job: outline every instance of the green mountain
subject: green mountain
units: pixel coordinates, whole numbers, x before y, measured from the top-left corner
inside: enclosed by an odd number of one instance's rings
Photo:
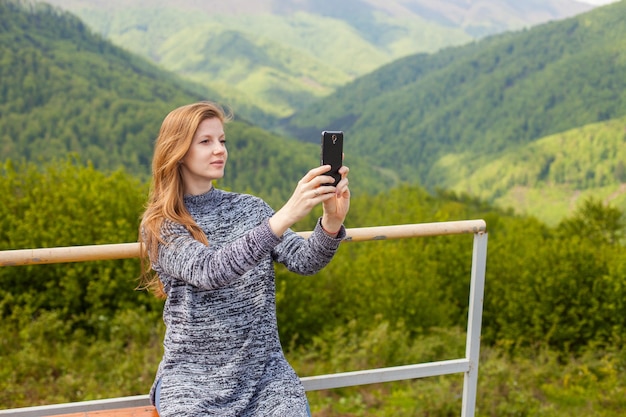
[[[96,31],[115,43],[152,60],[165,68],[219,91],[239,113],[265,127],[273,127],[276,118],[285,117],[326,95],[352,80],[398,58],[419,52],[432,52],[446,46],[463,44],[486,34],[532,25],[552,19],[558,19],[588,10],[592,7],[569,0],[519,2],[515,0],[487,0],[476,3],[457,0],[434,1],[430,0],[398,0],[302,1],[238,0],[218,4],[188,0],[176,1],[160,0],[149,2],[134,0],[111,0],[103,3],[86,0],[48,0],[53,4],[74,12]],[[251,112],[250,106],[263,108],[271,116]]]
[[[91,161],[96,169],[106,171],[121,168],[143,179],[149,176],[153,144],[164,116],[176,106],[204,99],[223,101],[217,93],[179,78],[91,33],[85,25],[74,16],[44,4],[3,1],[0,5],[0,47],[3,51],[0,68],[0,153],[2,160],[46,161],[65,158],[70,152],[76,154],[84,161]],[[284,202],[305,172],[319,164],[319,146],[302,143],[264,131],[238,118],[227,127],[231,157],[223,185],[239,191],[254,192],[276,204]],[[350,157],[345,162],[359,174],[360,180],[354,189],[375,192],[396,183],[394,176],[372,172],[366,162]]]
[[[4,0],[0,5],[0,47],[2,51],[0,71],[0,154],[5,158],[32,160],[65,156],[69,152],[78,152],[83,158],[94,161],[98,168],[113,169],[122,166],[135,173],[149,173],[152,140],[158,132],[158,121],[175,105],[197,100],[212,94],[204,87],[190,84],[146,61],[123,50],[94,34],[77,18],[43,4],[32,5]]]
[[[451,188],[460,192],[465,192],[496,203],[503,207],[514,207],[524,212],[531,213],[551,224],[555,224],[562,220],[563,214],[573,212],[580,202],[590,198],[594,198],[622,209],[626,208],[626,117],[609,121],[596,123],[546,137],[525,146],[508,150],[499,157],[485,163],[464,178],[459,179]]]
[[[605,98],[621,95],[619,60],[594,72],[579,54],[609,61],[611,51],[621,54],[619,27],[612,31],[613,42],[596,29],[611,26],[612,8],[623,6],[619,4],[568,21],[552,23],[532,30],[489,38],[463,47],[450,48],[436,54],[421,54],[403,59],[354,82],[320,104],[322,111],[305,113],[289,120],[288,129],[312,144],[299,143],[254,127],[240,119],[228,127],[235,133],[230,137],[232,160],[222,185],[259,194],[276,204],[283,201],[306,170],[317,163],[319,130],[336,128],[346,130],[346,164],[351,166],[355,191],[376,192],[403,181],[419,181],[432,189],[443,188],[479,196],[538,214],[547,193],[557,201],[595,194],[619,204],[620,168],[615,158],[606,162],[608,172],[614,172],[614,183],[587,182],[588,187],[566,183],[553,190],[539,180],[534,181],[546,191],[535,191],[531,184],[512,183],[510,190],[488,187],[504,175],[490,165],[542,137],[620,114],[620,101]],[[3,158],[32,160],[58,158],[72,152],[103,170],[122,168],[145,179],[149,171],[153,138],[164,115],[177,105],[204,98],[227,102],[220,94],[167,72],[93,34],[83,23],[68,13],[42,5],[17,6],[18,2],[3,2],[1,42],[3,50],[0,84],[0,151]],[[568,204],[553,204],[541,214],[544,219],[561,218]],[[529,102],[541,101],[544,95],[555,97],[553,108],[543,104],[546,111],[533,113]],[[566,31],[580,40],[580,48],[569,45]],[[578,76],[561,81],[563,67]],[[539,45],[551,45],[543,55],[533,50]],[[537,135],[520,125],[520,119],[530,123]],[[574,101],[567,91],[585,91]],[[606,86],[605,90],[591,88],[586,81]],[[584,101],[584,113],[570,106]],[[487,101],[483,96],[500,98],[500,102]],[[534,84],[542,85],[541,91],[529,89]],[[429,117],[416,117],[416,109]],[[489,179],[490,171],[498,178]],[[525,136],[510,133],[525,132]]]
[[[520,152],[528,145],[542,138],[572,129],[626,115],[626,29],[622,18],[626,13],[626,2],[622,1],[579,16],[518,32],[495,36],[461,47],[450,48],[434,54],[419,54],[394,62],[339,89],[336,94],[313,105],[285,121],[285,129],[305,141],[314,127],[321,124],[344,130],[351,139],[351,151],[358,155],[375,155],[377,165],[397,171],[403,180],[418,181],[429,188],[455,189],[482,195],[490,193],[478,189],[477,184],[467,185],[473,174],[509,152]],[[614,174],[610,184],[587,183],[589,190],[609,186],[615,191],[624,180]],[[599,153],[616,173],[618,160],[615,153]],[[575,194],[582,192],[581,184],[569,184]],[[567,134],[568,140],[585,140],[584,136]],[[510,189],[522,184],[510,183]]]

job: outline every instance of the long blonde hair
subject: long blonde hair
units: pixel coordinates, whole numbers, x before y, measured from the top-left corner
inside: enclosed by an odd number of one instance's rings
[[[140,287],[150,289],[158,298],[166,298],[161,281],[151,268],[151,260],[156,260],[158,255],[158,244],[162,243],[161,228],[166,219],[184,226],[195,239],[208,246],[208,241],[206,236],[190,215],[184,204],[184,186],[180,161],[186,155],[199,124],[206,119],[217,118],[223,123],[231,120],[232,116],[228,114],[216,103],[205,101],[183,106],[171,111],[163,121],[156,141],[152,164],[152,178],[149,197],[142,219],[139,232],[139,240],[141,248],[141,261],[142,271]]]

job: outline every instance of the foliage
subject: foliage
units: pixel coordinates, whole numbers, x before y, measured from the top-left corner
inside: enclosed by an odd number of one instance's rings
[[[117,243],[136,241],[140,215],[147,193],[146,187],[120,170],[107,176],[88,166],[83,166],[75,160],[69,159],[63,163],[47,165],[45,171],[40,171],[33,165],[19,165],[15,168],[9,161],[3,168],[0,186],[4,201],[0,208],[0,248],[4,250]],[[80,329],[93,336],[107,336],[110,331],[108,323],[119,310],[141,308],[158,312],[159,304],[143,292],[134,291],[140,273],[137,260],[74,262],[66,265],[24,266],[0,269],[0,279],[3,284],[0,290],[0,315],[18,323],[22,327],[28,327],[29,321],[48,311],[53,311],[57,319],[65,322],[69,331]]]
[[[553,228],[534,219],[496,210],[480,200],[447,192],[434,195],[408,184],[377,195],[354,196],[348,227],[355,227],[485,218],[490,231],[478,408],[480,415],[533,415],[566,416],[579,406],[598,416],[616,416],[623,405],[625,308],[624,281],[626,274],[623,213],[592,199],[575,215]],[[277,282],[279,328],[285,349],[296,370],[303,376],[463,357],[466,324],[471,240],[466,235],[379,242],[344,243],[333,262],[315,277],[297,277],[278,267]],[[141,394],[148,391],[162,350],[163,325],[160,318],[162,303],[146,292],[136,291],[139,261],[123,260],[1,268],[0,277],[0,408]],[[75,158],[43,165],[5,163],[0,178],[0,249],[128,242],[136,239],[138,220],[146,194],[146,186],[122,171],[104,174]],[[461,376],[351,388],[309,394],[315,415],[456,415],[460,406]]]
[[[397,224],[472,218],[481,215],[488,219],[490,234],[483,340],[487,343],[508,346],[550,346],[564,352],[577,352],[592,343],[602,346],[623,345],[621,332],[625,331],[624,277],[626,258],[623,244],[624,218],[618,210],[590,200],[582,211],[553,230],[534,219],[503,216],[494,212],[477,212],[458,201],[434,200],[416,189],[400,188],[360,202],[350,213],[358,222],[354,227],[380,224],[380,214],[371,209],[385,207],[385,220]],[[281,334],[287,342],[294,339],[302,343],[307,342],[306,333],[313,335],[324,329],[345,325],[353,320],[366,326],[378,315],[392,323],[402,322],[412,334],[420,334],[435,326],[464,326],[467,313],[468,283],[471,255],[471,242],[461,236],[429,238],[391,242],[369,242],[353,247],[351,243],[342,248],[334,261],[314,280],[305,280],[278,273],[279,317],[282,321]],[[370,215],[361,213],[364,208]]]
[[[154,378],[154,372],[162,353],[163,326],[158,321],[158,314],[147,312],[138,306],[131,309],[117,310],[112,317],[101,317],[102,327],[107,329],[107,335],[88,335],[82,330],[73,328],[72,321],[62,318],[58,311],[41,311],[27,320],[18,321],[12,318],[3,320],[0,342],[0,354],[3,364],[0,368],[1,383],[0,396],[0,408],[9,408],[51,404],[146,394]]]
[[[506,355],[496,348],[485,346],[481,349],[476,416],[491,417],[545,416],[550,417],[566,417],[582,414],[597,417],[615,417],[621,415],[625,406],[626,380],[624,376],[625,357],[622,351],[589,351],[577,358],[562,359],[558,352],[547,349],[521,349],[513,356]],[[376,366],[392,366],[396,363],[405,364],[421,363],[461,357],[465,334],[457,329],[435,329],[432,334],[407,340],[402,329],[392,331],[386,323],[374,322],[370,331],[355,336],[343,334],[326,338],[328,345],[321,346],[323,354],[317,353],[318,343],[290,358],[297,371],[306,375],[317,375],[345,370],[367,369],[370,363]],[[414,380],[377,384],[326,391],[308,392],[313,414],[318,417],[343,416],[409,416],[422,415],[446,417],[459,415],[462,404],[463,376],[458,374]],[[381,351],[392,350],[393,360],[383,364],[375,361]],[[394,345],[394,340],[401,340],[401,346]],[[323,349],[330,346],[329,356]],[[329,362],[336,366],[329,367]]]
[[[467,237],[439,237],[396,241],[375,241],[358,244],[348,243],[337,254],[334,262],[324,269],[314,280],[296,277],[280,268],[277,276],[278,296],[278,316],[281,323],[281,337],[288,342],[292,339],[304,344],[314,335],[325,329],[344,325],[353,321],[366,328],[377,315],[392,323],[402,322],[412,334],[419,334],[434,326],[447,326],[464,322],[467,308],[463,301],[468,299],[468,277],[471,259],[471,240]],[[464,219],[469,213],[461,205],[433,200],[424,191],[406,186],[372,197],[357,198],[351,209],[348,227],[363,227],[377,225],[418,223],[439,220]],[[437,259],[444,253],[449,263],[444,264]],[[439,299],[442,303],[432,304],[432,299]]]
[[[623,294],[626,260],[623,240],[616,239],[624,232],[623,214],[598,202],[590,201],[573,217],[562,222],[554,231],[533,220],[501,223],[495,233],[508,235],[510,239],[498,240],[489,246],[489,276],[485,302],[485,325],[484,340],[488,343],[497,343],[505,346],[552,346],[563,352],[578,352],[590,343],[600,346],[623,346],[624,341],[621,335],[625,324]],[[512,256],[514,252],[525,256]]]
[[[626,388],[621,368],[624,364],[624,355],[614,351],[589,351],[577,358],[560,359],[560,353],[548,350],[522,350],[513,359],[488,348],[482,359],[478,388],[481,393],[477,403],[478,415],[491,416],[538,416],[563,417],[582,414],[592,416],[617,416],[624,405],[623,393]]]
[[[144,392],[153,375],[153,366],[141,366],[159,356],[162,336],[158,323],[163,304],[144,291],[135,291],[140,273],[138,259],[109,261],[97,261],[63,264],[6,267],[0,269],[0,314],[2,325],[0,341],[0,371],[3,382],[0,391],[0,404],[4,407],[73,401]],[[143,184],[120,170],[106,175],[72,158],[37,167],[33,164],[16,164],[7,161],[0,172],[0,193],[3,197],[0,207],[0,250],[130,242],[136,241],[140,214],[148,191]]]

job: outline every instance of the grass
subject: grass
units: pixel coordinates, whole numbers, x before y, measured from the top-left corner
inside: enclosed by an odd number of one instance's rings
[[[40,317],[27,329],[20,330],[6,322],[1,324],[3,337],[0,346],[0,409],[144,394],[148,392],[161,354],[162,325],[158,318],[127,311],[110,320],[110,337],[98,340],[73,333],[61,323],[57,323],[53,314]],[[503,346],[483,346],[481,355],[476,416],[494,417],[523,416],[561,417],[577,415],[596,417],[620,417],[626,407],[626,350],[601,351],[590,350],[578,357],[563,357],[562,353],[543,349],[517,349],[513,351]],[[310,346],[291,348],[286,355],[300,376],[314,375],[447,359],[463,356],[465,336],[460,329],[434,329],[429,333],[411,339],[402,327],[381,322],[373,324],[371,329],[361,334],[352,333],[350,326],[321,334]],[[463,374],[311,392],[307,393],[314,417],[353,416],[417,416],[444,417],[460,415],[462,404]],[[66,339],[54,341],[55,334]]]

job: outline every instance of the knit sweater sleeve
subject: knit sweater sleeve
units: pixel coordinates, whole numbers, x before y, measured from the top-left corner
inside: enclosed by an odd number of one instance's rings
[[[182,225],[169,221],[164,222],[162,230],[163,243],[159,245],[158,258],[153,267],[158,274],[164,274],[204,289],[214,289],[228,285],[232,280],[239,277],[256,266],[281,240],[272,233],[267,219],[246,234],[230,243],[218,248],[207,246],[193,238],[190,234]]]
[[[318,219],[316,226],[308,239],[303,238],[290,229],[283,235],[283,241],[275,247],[272,253],[275,261],[284,264],[290,271],[304,275],[311,275],[317,273],[330,262],[337,250],[340,243],[346,235],[345,228],[342,226],[336,238],[331,237],[324,232],[321,226],[321,219]]]

